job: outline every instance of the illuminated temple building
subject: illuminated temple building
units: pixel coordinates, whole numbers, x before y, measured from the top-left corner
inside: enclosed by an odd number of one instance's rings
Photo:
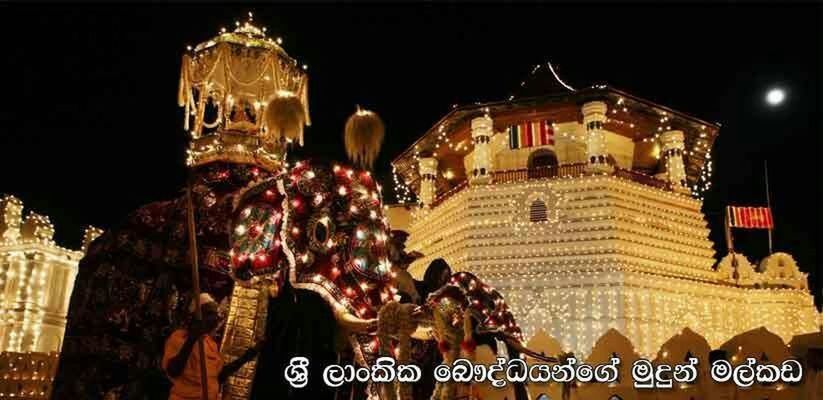
[[[555,77],[555,87],[542,93],[496,102],[456,107],[393,161],[396,187],[402,201],[417,197],[417,205],[393,206],[389,212],[393,228],[409,231],[408,248],[425,254],[408,269],[418,278],[433,259],[441,256],[457,271],[471,271],[502,291],[528,341],[538,336],[579,357],[589,357],[598,340],[613,329],[628,339],[639,356],[651,358],[661,354],[664,343],[688,329],[703,337],[714,350],[739,334],[763,327],[787,343],[797,335],[819,331],[819,315],[807,286],[807,277],[788,253],[776,253],[755,264],[739,253],[717,259],[702,207],[702,195],[710,185],[712,146],[718,135],[719,126],[603,85],[574,90]]]
[[[99,229],[92,227],[86,228],[82,250],[72,250],[58,246],[53,239],[55,229],[47,216],[31,212],[23,216],[24,203],[15,196],[0,196],[0,377],[0,397],[37,398],[47,398],[51,381],[56,369],[56,359],[62,347],[69,301],[78,271],[78,262],[83,256],[88,244],[102,233]]]

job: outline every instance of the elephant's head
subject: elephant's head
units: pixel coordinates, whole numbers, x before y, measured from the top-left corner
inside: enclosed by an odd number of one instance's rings
[[[231,237],[232,275],[240,285],[259,285],[275,297],[284,284],[317,292],[331,304],[342,328],[354,333],[362,333],[373,327],[379,307],[395,298],[396,290],[391,283],[391,264],[388,259],[387,244],[389,237],[387,223],[383,216],[380,189],[370,172],[341,165],[312,161],[302,161],[279,176],[250,185],[236,198]]]
[[[507,343],[519,343],[522,339],[522,333],[506,303],[503,297],[497,290],[486,284],[474,275],[467,272],[460,272],[452,275],[444,286],[429,295],[426,304],[433,312],[435,330],[441,331],[440,336],[460,336],[462,341],[464,336],[471,335],[473,339],[492,341],[491,339],[497,339]]]

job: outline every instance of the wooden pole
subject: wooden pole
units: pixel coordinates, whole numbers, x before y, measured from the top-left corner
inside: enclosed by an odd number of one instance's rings
[[[730,208],[728,205],[725,209],[724,218],[724,228],[725,236],[727,247],[727,251],[733,254],[735,253],[734,248],[730,225],[729,222],[729,216]]]
[[[731,231],[730,220],[729,212],[731,211],[731,207],[727,206],[726,211],[724,215],[724,226],[726,242],[727,246],[727,250],[732,256],[733,277],[734,277],[736,284],[739,278],[738,265],[734,248],[733,240]]]
[[[770,213],[772,213],[772,225],[773,223],[773,214],[771,209],[770,194],[769,186],[768,171],[767,160],[764,160],[764,168],[765,186],[767,206]],[[773,228],[768,228],[768,251],[769,255],[773,254],[773,239],[772,232]]]
[[[187,212],[187,219],[189,243],[189,251],[191,263],[192,286],[193,296],[195,307],[195,319],[202,322],[202,314],[200,306],[200,296],[199,267],[194,213],[192,195],[192,187],[193,175],[190,171],[186,192]],[[197,339],[200,362],[201,390],[201,400],[208,400],[208,393],[207,372],[205,352],[203,337]]]

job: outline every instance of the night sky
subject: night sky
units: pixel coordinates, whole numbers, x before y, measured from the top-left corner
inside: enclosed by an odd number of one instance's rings
[[[145,203],[178,196],[186,178],[183,157],[186,138],[176,98],[181,56],[186,46],[205,41],[252,10],[273,37],[281,36],[288,54],[309,65],[312,125],[307,131],[305,154],[343,160],[342,127],[357,103],[381,113],[387,127],[387,138],[376,170],[389,187],[389,162],[456,104],[506,99],[537,63],[551,61],[565,81],[576,87],[601,82],[722,126],[713,153],[715,172],[704,206],[718,253],[726,253],[722,237],[722,208],[727,204],[765,204],[763,162],[768,159],[776,230],[775,249],[793,254],[804,271],[813,273],[811,285],[820,301],[819,245],[821,220],[819,189],[821,181],[821,8],[772,6],[600,7],[590,4],[580,8],[553,6],[262,6],[0,6],[2,92],[4,100],[0,109],[0,192],[20,196],[28,209],[49,215],[56,226],[58,243],[78,249],[86,223],[105,228],[114,226],[132,210]],[[766,255],[766,232],[735,232],[736,246],[754,260]],[[765,92],[774,85],[787,90],[787,102],[774,109],[764,103]]]

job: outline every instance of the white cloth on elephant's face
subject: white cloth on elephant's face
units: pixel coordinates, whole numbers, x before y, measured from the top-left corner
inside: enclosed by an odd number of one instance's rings
[[[403,292],[409,295],[413,303],[418,304],[420,299],[420,295],[416,289],[412,275],[406,270],[397,268],[393,271],[395,274],[394,280],[398,289]]]

